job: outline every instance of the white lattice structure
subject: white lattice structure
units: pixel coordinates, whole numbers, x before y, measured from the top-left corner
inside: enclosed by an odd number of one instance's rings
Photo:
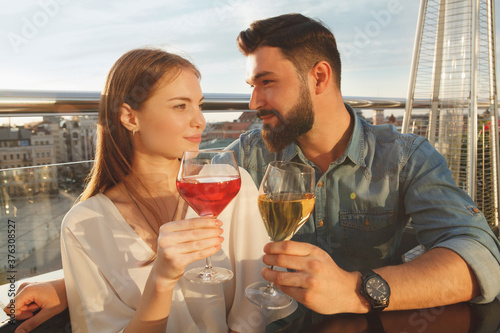
[[[498,126],[490,126],[498,123],[498,106],[496,86],[496,73],[494,0],[421,0],[410,81],[402,130],[404,133],[411,132],[424,136],[446,157],[456,183],[472,197],[483,212],[492,227],[497,227],[499,218],[498,169],[499,162],[498,145]],[[419,101],[432,105],[427,109],[412,109]]]

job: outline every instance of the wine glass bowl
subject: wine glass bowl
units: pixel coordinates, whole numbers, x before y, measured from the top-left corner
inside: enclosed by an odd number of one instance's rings
[[[313,168],[301,163],[280,161],[276,161],[269,164],[259,189],[258,206],[270,240],[274,242],[290,240],[293,236],[305,223],[314,209],[315,199],[315,173]],[[292,304],[292,298],[279,290],[275,289],[272,282],[257,282],[248,286],[245,291],[246,297],[255,304],[265,309],[280,309]]]
[[[308,193],[301,194],[293,193],[286,193],[275,195],[260,195],[258,199],[258,204],[270,239],[275,242],[287,240],[290,240],[295,233],[299,230],[309,217],[310,213],[314,209],[315,198],[314,194]]]
[[[237,194],[241,185],[241,180],[239,171],[233,151],[225,150],[201,150],[199,151],[185,151],[181,160],[181,165],[176,182],[176,185],[179,193],[183,198],[198,215],[204,217],[217,217]],[[229,269],[218,267],[212,267],[211,257],[207,257],[205,268],[195,268],[185,272],[184,277],[190,281],[196,283],[204,283],[213,284],[225,282],[233,277],[233,272]]]

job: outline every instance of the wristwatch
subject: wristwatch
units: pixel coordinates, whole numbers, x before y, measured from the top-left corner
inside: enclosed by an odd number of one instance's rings
[[[363,297],[368,301],[373,312],[380,312],[384,310],[389,304],[390,292],[390,288],[387,282],[379,275],[371,270],[366,271],[361,271],[362,277],[362,282],[360,292]]]

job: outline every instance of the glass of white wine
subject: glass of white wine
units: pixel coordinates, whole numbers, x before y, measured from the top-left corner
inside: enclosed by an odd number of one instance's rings
[[[269,237],[273,242],[290,240],[295,233],[305,224],[314,208],[315,200],[315,172],[313,168],[307,165],[295,162],[275,161],[269,164],[259,189],[258,206]],[[272,282],[257,282],[248,286],[245,291],[246,297],[253,303],[263,308],[270,309],[280,309],[286,307],[292,303],[292,298],[275,288]]]

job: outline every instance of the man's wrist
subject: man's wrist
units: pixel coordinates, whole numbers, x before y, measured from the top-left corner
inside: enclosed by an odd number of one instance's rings
[[[357,271],[352,273],[355,277],[356,281],[355,290],[354,288],[355,296],[356,297],[353,297],[354,302],[353,307],[353,313],[367,313],[369,312],[371,308],[369,303],[364,296],[360,293],[362,282],[362,273]]]
[[[390,288],[387,282],[378,274],[372,270],[362,270],[361,273],[362,275],[360,292],[362,296],[366,299],[370,306],[370,312],[379,312],[384,310],[389,305],[389,301],[391,292]]]

